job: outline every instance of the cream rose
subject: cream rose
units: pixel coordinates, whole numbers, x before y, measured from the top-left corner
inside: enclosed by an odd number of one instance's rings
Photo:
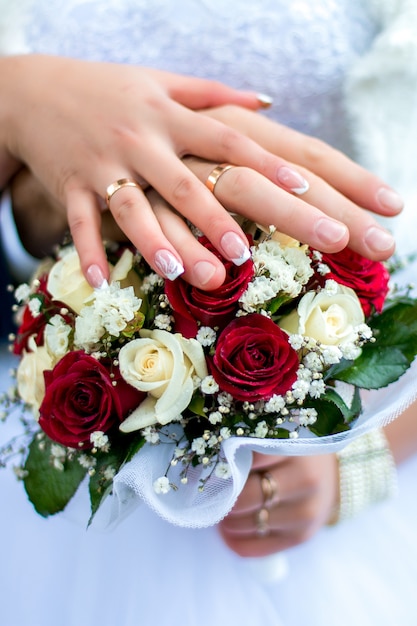
[[[47,289],[54,299],[62,302],[78,314],[92,297],[94,290],[86,280],[82,272],[79,258],[77,250],[73,249],[68,252],[58,261],[54,265],[50,271],[47,284]],[[135,272],[131,272],[133,264],[133,253],[126,249],[114,267],[109,263],[110,273],[110,282],[119,281],[122,288],[131,285],[134,287],[135,293],[139,293],[140,283],[139,278]]]
[[[30,352],[24,352],[17,369],[17,386],[19,395],[26,403],[30,405],[37,417],[39,408],[42,402],[45,392],[45,386],[43,372],[53,368],[54,362],[47,350],[44,346],[37,346],[33,337],[29,337],[28,345]]]
[[[310,337],[327,345],[342,345],[354,341],[357,337],[356,327],[365,321],[364,314],[359,300],[354,291],[347,287],[333,283],[333,289],[323,289],[320,293],[308,292],[300,300],[297,310],[286,316],[280,322],[280,327],[292,334],[299,334]]]
[[[73,249],[56,262],[50,271],[47,283],[47,289],[54,299],[63,303],[77,313],[79,313],[85,304],[85,301],[91,297],[94,291],[85,279],[81,269],[79,257],[77,251]]]
[[[196,339],[185,339],[179,334],[172,334],[166,331],[158,330],[149,331],[144,329],[140,331],[141,338],[132,341],[121,348],[119,355],[119,365],[121,374],[125,381],[140,391],[147,392],[148,396],[126,420],[121,424],[120,429],[124,432],[134,431],[156,423],[166,424],[175,419],[190,403],[194,389],[193,376],[203,378],[208,374],[204,353],[201,345]]]

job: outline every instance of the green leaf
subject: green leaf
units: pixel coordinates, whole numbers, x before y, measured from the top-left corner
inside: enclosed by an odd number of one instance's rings
[[[51,446],[55,444],[45,436],[39,441],[36,434],[29,447],[29,452],[24,468],[27,472],[24,482],[25,488],[29,498],[38,513],[44,517],[51,515],[63,510],[75,493],[86,473],[86,469],[75,459],[65,461],[63,470],[56,469],[51,462]]]
[[[351,405],[349,407],[340,395],[333,388],[328,388],[325,394],[318,399],[309,401],[308,406],[317,410],[318,415],[317,422],[308,428],[315,434],[319,436],[323,436],[345,431],[349,429],[349,425],[353,420],[357,418],[361,410],[361,404],[359,390],[355,389]]]
[[[90,525],[97,511],[104,500],[112,492],[113,479],[106,476],[106,469],[111,468],[115,473],[119,472],[122,466],[129,461],[140,449],[144,444],[146,440],[142,437],[138,437],[135,432],[134,435],[121,435],[119,440],[114,442],[110,451],[106,453],[97,453],[96,458],[96,462],[94,474],[90,477],[89,489],[91,508],[91,514],[88,525]],[[132,437],[130,442],[126,441],[128,437]]]
[[[190,412],[200,416],[206,418],[207,416],[203,409],[204,409],[205,402],[204,398],[200,395],[196,394],[194,394],[188,407],[188,409]]]
[[[365,343],[360,357],[354,361],[344,361],[331,368],[326,377],[347,382],[364,389],[377,389],[384,387],[400,378],[408,368],[417,353],[417,301],[405,298],[398,302],[389,304],[381,314],[373,316],[368,323],[373,330],[376,343]]]

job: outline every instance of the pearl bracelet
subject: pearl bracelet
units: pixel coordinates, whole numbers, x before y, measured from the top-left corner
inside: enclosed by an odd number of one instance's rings
[[[333,523],[352,518],[369,506],[392,497],[396,494],[398,488],[396,466],[386,438],[382,429],[377,429],[361,436],[348,445],[336,455],[339,463],[340,487],[340,503],[338,512]]]

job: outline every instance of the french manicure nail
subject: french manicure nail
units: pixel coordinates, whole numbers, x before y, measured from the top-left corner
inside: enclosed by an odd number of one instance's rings
[[[336,243],[341,240],[345,237],[348,231],[347,227],[343,224],[335,220],[327,218],[322,218],[317,221],[315,225],[315,229],[316,233],[321,241],[326,244],[332,243]]]
[[[270,107],[273,103],[273,99],[269,96],[265,94],[261,93],[257,93],[257,98],[261,106],[261,108],[270,108]]]
[[[294,170],[287,166],[282,166],[278,169],[277,176],[278,183],[283,186],[292,192],[298,195],[304,194],[309,188],[309,184],[307,180],[298,172]]]
[[[170,280],[174,280],[184,272],[184,267],[170,251],[166,250],[160,250],[155,253],[154,262],[159,271],[162,275]]]
[[[98,265],[94,264],[87,268],[86,272],[86,276],[89,283],[92,287],[98,289],[108,284],[104,277],[103,273],[101,269]]]
[[[368,229],[365,235],[365,241],[368,246],[372,250],[376,252],[384,252],[392,248],[395,244],[395,240],[393,236],[389,232],[382,228],[377,226],[373,226]]]
[[[216,271],[216,267],[211,263],[207,261],[200,261],[195,264],[194,269],[194,274],[200,285],[203,286],[208,283]]]
[[[400,195],[392,189],[385,187],[381,187],[377,193],[377,199],[382,207],[391,211],[399,212],[404,206],[404,202]]]
[[[233,231],[229,231],[223,235],[220,243],[224,253],[226,257],[230,259],[235,265],[240,266],[250,258],[250,250],[241,238]]]

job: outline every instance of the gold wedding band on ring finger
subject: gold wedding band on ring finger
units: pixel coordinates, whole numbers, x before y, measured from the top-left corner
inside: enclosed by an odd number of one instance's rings
[[[106,188],[105,199],[106,205],[110,210],[110,202],[115,193],[121,189],[127,187],[134,187],[142,191],[142,187],[136,180],[129,178],[121,178],[112,183]]]
[[[218,165],[211,171],[206,180],[205,184],[210,191],[215,195],[215,187],[221,176],[227,171],[237,166],[230,164],[224,163]]]
[[[277,505],[279,503],[278,492],[278,484],[270,472],[265,472],[260,475],[260,480],[263,499],[262,505],[256,515],[256,532],[258,536],[267,536],[270,532],[269,518],[270,514],[269,512],[273,504]]]

